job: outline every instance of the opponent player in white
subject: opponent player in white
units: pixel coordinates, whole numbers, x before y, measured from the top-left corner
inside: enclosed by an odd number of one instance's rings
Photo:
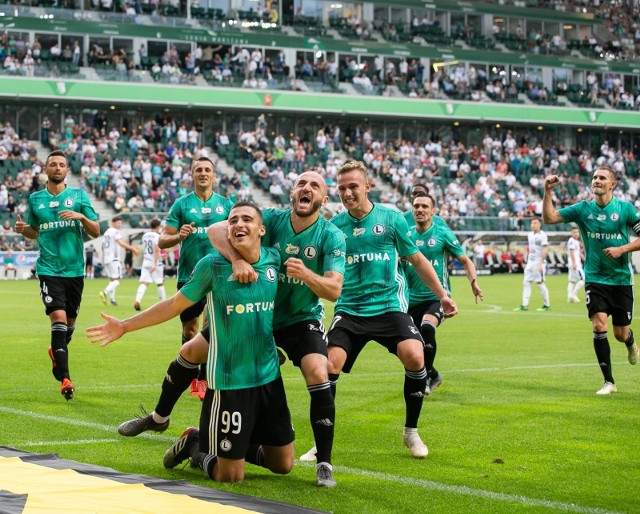
[[[112,226],[105,231],[103,238],[103,257],[104,273],[110,281],[106,288],[98,294],[105,305],[107,301],[107,297],[109,297],[112,305],[117,305],[116,301],[115,292],[120,283],[122,276],[122,264],[120,260],[120,247],[129,250],[135,255],[139,254],[139,250],[123,240],[120,230],[122,219],[120,216],[115,216],[112,220]]]
[[[158,244],[161,222],[157,219],[153,219],[150,223],[151,230],[145,233],[142,238],[143,254],[143,261],[141,269],[140,282],[136,295],[134,310],[141,311],[141,302],[148,286],[152,282],[157,285],[159,301],[166,300],[166,294],[164,286],[164,270],[163,261]]]
[[[550,310],[550,306],[549,291],[544,282],[546,271],[546,259],[548,251],[548,238],[545,232],[541,230],[541,222],[539,218],[533,218],[531,221],[531,232],[528,233],[528,260],[524,272],[524,277],[522,299],[522,304],[514,310],[519,311],[527,311],[531,293],[531,283],[535,282],[537,285],[543,300],[543,306],[536,310],[542,312]]]
[[[582,250],[580,240],[580,233],[578,227],[573,227],[571,233],[571,237],[567,243],[568,265],[568,276],[567,299],[567,303],[579,303],[580,299],[577,295],[578,291],[585,285],[584,276],[585,278],[582,259]]]

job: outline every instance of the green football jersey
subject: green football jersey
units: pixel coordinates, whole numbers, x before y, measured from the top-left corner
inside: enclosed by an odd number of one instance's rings
[[[454,233],[447,227],[443,225],[433,225],[421,235],[416,227],[410,228],[410,236],[420,251],[431,262],[440,282],[449,296],[451,290],[447,263],[449,254],[458,257],[465,253]],[[404,261],[403,265],[409,289],[409,306],[412,307],[423,302],[438,300],[437,296],[424,284],[410,262]]]
[[[180,253],[178,265],[178,283],[188,280],[190,274],[200,259],[211,253],[217,253],[211,244],[206,232],[207,228],[214,223],[226,220],[233,205],[232,201],[215,193],[204,203],[195,193],[191,192],[187,195],[177,199],[171,208],[166,221],[167,225],[179,230],[182,225],[194,222],[196,231],[183,240],[180,247]]]
[[[407,222],[409,228],[413,228],[415,225],[415,220],[413,216],[413,211],[409,210],[402,214]],[[448,228],[448,226],[444,219],[437,215],[432,215],[432,224],[438,226],[443,226]]]
[[[88,219],[94,221],[98,218],[85,191],[67,186],[60,194],[53,196],[46,188],[30,195],[28,202],[27,224],[39,231],[38,239],[39,255],[36,264],[36,274],[64,277],[84,277],[84,252],[82,232],[82,223],[77,220],[60,220],[59,211],[70,210],[81,213]]]
[[[276,311],[274,317],[274,329],[278,330],[304,320],[313,319],[321,320],[324,316],[323,306],[317,295],[302,281],[288,277],[285,263],[288,258],[293,257],[302,260],[307,268],[321,276],[327,271],[334,271],[344,275],[345,261],[345,244],[343,235],[335,226],[321,216],[314,224],[297,234],[293,230],[290,219],[291,210],[269,209],[263,211],[266,233],[263,239],[263,245],[273,247],[279,251],[281,258],[281,265],[279,273],[279,284],[276,299]]]
[[[629,228],[640,236],[640,214],[631,203],[614,198],[604,207],[598,206],[595,201],[583,201],[558,211],[565,222],[573,222],[577,224],[581,233],[586,255],[584,267],[586,282],[590,282],[608,285],[633,285],[633,275],[631,265],[631,254],[625,254],[617,259],[608,258],[603,252],[605,248],[623,246],[629,242]]]
[[[207,295],[207,314],[209,321],[210,343],[207,365],[207,383],[210,388],[220,390],[244,389],[267,384],[280,376],[279,360],[273,336],[273,318],[276,293],[278,285],[277,275],[280,264],[280,257],[277,251],[271,248],[262,248],[260,260],[253,266],[258,275],[257,282],[242,284],[232,278],[232,264],[218,254],[207,255],[197,263],[190,279],[179,291],[188,299],[195,302]]]
[[[353,217],[346,211],[335,216],[332,221],[343,233],[346,244],[346,259],[344,283],[342,293],[335,306],[335,310],[358,316],[373,316],[394,311],[407,311],[406,282],[404,274],[399,267],[399,258],[417,253],[418,249],[410,238],[407,224],[401,213],[375,203],[372,209],[361,221]]]

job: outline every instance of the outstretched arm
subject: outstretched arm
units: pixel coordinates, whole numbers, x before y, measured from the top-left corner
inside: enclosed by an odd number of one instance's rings
[[[101,346],[105,346],[121,338],[124,334],[162,323],[178,315],[187,308],[195,303],[189,300],[179,291],[171,297],[152,306],[139,314],[123,320],[110,316],[102,312],[101,315],[107,322],[103,325],[88,327],[86,331],[88,337],[92,343],[100,343]]]

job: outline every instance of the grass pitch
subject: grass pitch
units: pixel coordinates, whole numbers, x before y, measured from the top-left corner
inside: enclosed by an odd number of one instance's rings
[[[610,337],[614,375],[620,392],[604,398],[594,395],[603,382],[593,353],[591,330],[584,305],[566,304],[566,276],[548,277],[553,309],[545,314],[534,311],[542,302],[534,285],[530,312],[512,312],[520,304],[522,275],[480,278],[486,301],[476,307],[467,281],[462,277],[453,278],[454,296],[462,312],[439,328],[437,366],[444,376],[444,385],[424,402],[419,430],[430,450],[427,460],[413,460],[401,442],[404,408],[402,395],[403,373],[400,362],[374,343],[367,346],[350,375],[342,375],[338,384],[334,473],[339,486],[329,491],[314,486],[314,466],[297,462],[291,475],[277,476],[248,464],[245,483],[233,485],[214,484],[192,468],[167,470],[162,467],[162,454],[187,426],[197,425],[200,402],[186,394],[176,406],[168,432],[127,439],[116,434],[116,426],[136,413],[138,403],[152,411],[168,364],[176,356],[180,342],[179,320],[132,334],[104,349],[89,343],[83,329],[101,322],[100,310],[121,317],[132,315],[137,280],[124,280],[118,291],[119,307],[103,306],[97,295],[107,280],[86,280],[82,309],[70,351],[72,377],[77,389],[74,402],[65,402],[50,372],[48,324],[35,281],[0,282],[2,340],[0,384],[0,444],[40,453],[54,452],[65,458],[168,479],[186,479],[193,483],[338,513],[437,512],[640,512],[638,433],[640,422],[640,367],[627,364],[625,347]],[[287,362],[282,369],[296,432],[296,455],[306,452],[313,442],[308,419],[308,394],[299,371]],[[143,307],[155,301],[155,287],[148,288]],[[176,282],[167,282],[167,291],[173,291]]]

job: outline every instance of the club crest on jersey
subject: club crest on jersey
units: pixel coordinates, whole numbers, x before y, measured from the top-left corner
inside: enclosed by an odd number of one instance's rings
[[[434,238],[430,238],[427,242],[427,244],[429,247],[433,247],[436,246],[436,240]]]
[[[617,213],[612,213],[610,217],[611,221],[617,221],[619,218],[619,214]]]
[[[224,212],[224,210],[222,206],[218,206],[215,208],[215,212],[218,214],[223,214]]]
[[[303,250],[303,255],[308,259],[314,259],[317,255],[317,250],[312,246],[308,246]]]
[[[227,439],[225,437],[220,443],[220,449],[226,452],[230,451],[232,447],[232,443]]]
[[[384,234],[385,230],[384,226],[380,224],[377,224],[373,226],[372,231],[375,235],[380,235]]]
[[[417,240],[416,242],[416,246],[420,247],[424,246],[425,242],[421,240]]]
[[[353,232],[353,236],[356,237],[357,237],[364,234],[365,232],[365,228],[354,228]]]
[[[298,255],[300,250],[299,247],[294,245],[290,243],[288,243],[286,248],[285,251],[287,254],[292,255]]]
[[[49,207],[52,208],[58,207],[60,205],[58,201],[52,201],[49,203]]]
[[[212,209],[208,207],[202,207],[201,209],[201,213],[204,214],[208,214],[212,212]]]
[[[67,207],[72,207],[74,202],[73,201],[72,199],[68,198],[69,199],[65,199],[65,201],[63,203],[64,206]]]
[[[266,270],[265,275],[266,279],[270,282],[274,282],[276,279],[277,274],[276,273],[275,269],[272,267],[268,267]]]

